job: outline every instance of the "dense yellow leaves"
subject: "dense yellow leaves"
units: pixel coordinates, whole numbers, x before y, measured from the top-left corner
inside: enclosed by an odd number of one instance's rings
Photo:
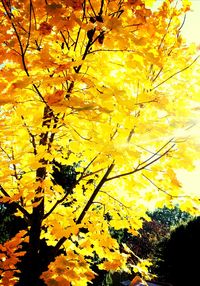
[[[49,246],[65,248],[66,255],[57,256],[53,262],[46,266],[47,271],[41,275],[47,285],[85,285],[94,278],[95,274],[90,268],[97,254],[100,269],[117,271],[126,268],[128,255],[120,253],[120,248],[117,242],[112,236],[110,230],[127,228],[130,233],[137,235],[144,219],[148,219],[146,212],[149,208],[160,207],[165,204],[171,207],[180,202],[184,211],[197,212],[199,205],[197,198],[185,193],[176,175],[176,170],[180,168],[192,169],[192,162],[195,158],[196,146],[187,132],[193,118],[198,119],[199,99],[199,67],[194,46],[188,47],[180,33],[182,17],[189,8],[189,1],[163,1],[155,9],[156,1],[151,0],[101,1],[72,0],[68,1],[12,1],[12,9],[7,1],[2,0],[0,4],[1,27],[0,36],[1,43],[0,50],[1,77],[0,96],[0,129],[1,141],[0,145],[1,167],[1,203],[16,202],[18,213],[26,218],[31,233],[39,233],[38,241],[45,238]],[[52,175],[55,162],[75,168],[77,178],[71,187],[70,180],[66,181],[66,189],[54,183]],[[41,230],[36,232],[29,214],[37,214]],[[149,263],[140,260],[135,269],[145,274]]]
[[[43,273],[42,277],[47,285],[55,285],[59,286],[64,285],[70,285],[70,283],[75,286],[82,285],[86,285],[87,281],[89,281],[93,279],[95,274],[92,270],[89,269],[88,264],[84,257],[76,254],[72,251],[68,251],[66,258],[62,255],[56,258],[56,260],[49,265],[49,269],[48,271]]]

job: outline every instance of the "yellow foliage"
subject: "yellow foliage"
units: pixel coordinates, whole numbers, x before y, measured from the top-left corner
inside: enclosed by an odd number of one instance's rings
[[[97,266],[103,269],[117,271],[123,269],[127,270],[127,262],[130,252],[120,254],[120,244],[112,237],[111,230],[119,230],[125,228],[133,235],[137,235],[144,219],[148,219],[146,212],[149,208],[180,203],[182,209],[194,213],[198,213],[200,205],[196,197],[184,198],[190,194],[184,191],[176,175],[176,170],[180,168],[192,169],[192,163],[196,158],[197,146],[193,140],[188,138],[190,134],[188,130],[192,118],[198,121],[199,101],[199,67],[197,60],[195,47],[186,45],[180,34],[181,19],[189,9],[189,1],[180,1],[179,5],[175,5],[175,0],[164,1],[156,8],[158,2],[153,0],[99,1],[72,0],[68,1],[21,1],[13,0],[11,8],[8,1],[1,1],[0,6],[1,25],[0,68],[1,81],[0,88],[0,154],[1,158],[0,181],[1,203],[15,203],[18,212],[28,225],[29,247],[27,257],[36,244],[36,253],[40,253],[40,243],[45,240],[49,248],[53,248],[54,257],[45,266],[47,270],[41,276],[47,285],[85,285],[94,278],[95,273],[90,269],[96,255],[99,260]],[[73,181],[69,176],[62,178],[66,186],[53,180],[54,162],[73,168],[76,176]],[[16,279],[14,270],[8,272],[1,270],[2,282],[6,285],[12,285]],[[18,258],[20,252],[16,252],[18,245],[15,238],[9,249],[11,256],[7,263],[14,265]],[[149,263],[138,259],[139,264],[132,266],[146,276]],[[37,260],[28,264],[31,282],[32,269],[37,268]],[[4,262],[0,269],[5,269],[4,253],[0,260]],[[61,248],[66,254],[56,256]],[[17,238],[20,244],[23,240],[22,236]]]
[[[5,286],[3,285],[7,285],[11,286],[16,284],[15,283],[19,280],[18,279],[15,275],[18,271],[16,268],[16,264],[20,261],[20,257],[25,255],[25,251],[20,250],[21,248],[21,243],[26,241],[26,236],[27,232],[25,231],[20,231],[19,233],[14,236],[11,240],[6,242],[2,245],[1,243],[0,246],[0,274],[1,276],[0,285]]]

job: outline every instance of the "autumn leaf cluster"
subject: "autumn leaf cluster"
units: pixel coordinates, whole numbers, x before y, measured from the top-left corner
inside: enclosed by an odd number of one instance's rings
[[[0,109],[1,203],[15,203],[18,210],[18,215],[22,215],[28,224],[29,249],[39,252],[39,241],[45,238],[48,245],[53,246],[56,252],[61,248],[65,248],[65,255],[55,256],[53,261],[47,265],[48,269],[41,277],[47,285],[84,285],[96,276],[91,269],[96,254],[99,259],[99,269],[112,270],[127,269],[126,262],[130,254],[120,252],[120,246],[110,233],[110,227],[117,229],[126,228],[135,236],[144,219],[148,219],[146,212],[149,207],[160,207],[165,204],[169,207],[178,202],[186,209],[194,213],[199,211],[198,197],[185,194],[176,175],[176,169],[183,167],[191,170],[196,146],[187,137],[186,129],[191,125],[191,115],[192,104],[198,100],[198,67],[195,47],[187,45],[180,33],[185,14],[189,9],[188,1],[178,1],[166,0],[156,9],[154,1],[131,0],[97,1],[93,0],[49,1],[32,0],[16,1],[1,0],[0,5],[1,28],[0,35],[0,61],[3,65],[0,71],[1,78],[0,91]],[[52,177],[54,159],[60,164],[75,168],[77,175],[76,181],[66,191],[59,185],[54,184]],[[3,277],[7,275],[6,264],[1,267]],[[11,269],[8,274],[15,276],[15,271]],[[181,135],[177,136],[177,130],[181,130]],[[106,213],[112,219],[106,220]],[[4,261],[2,256],[1,265]]]

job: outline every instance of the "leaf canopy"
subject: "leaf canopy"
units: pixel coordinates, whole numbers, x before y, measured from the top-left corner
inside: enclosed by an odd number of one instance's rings
[[[56,257],[49,265],[48,271],[41,273],[46,285],[85,285],[96,276],[91,269],[96,254],[100,260],[98,268],[108,270],[128,269],[126,265],[129,254],[121,253],[118,243],[111,237],[110,226],[116,229],[127,228],[130,233],[136,234],[144,219],[149,219],[145,212],[151,207],[171,206],[179,201],[183,208],[197,214],[199,209],[198,197],[184,192],[176,176],[176,168],[192,169],[192,163],[196,156],[195,144],[187,135],[186,130],[191,124],[193,102],[199,100],[199,70],[195,47],[187,45],[180,33],[184,15],[189,9],[188,1],[165,0],[157,9],[153,9],[154,1],[131,0],[97,1],[90,0],[52,1],[27,0],[23,1],[8,1],[2,0],[0,4],[1,25],[0,40],[0,62],[4,65],[1,69],[0,106],[1,198],[2,203],[16,203],[19,212],[29,224],[27,232],[34,267],[40,240],[44,238],[55,251],[64,247],[66,253]],[[59,164],[73,167],[77,175],[73,182],[66,180],[66,189],[51,180],[54,169],[54,159]],[[8,275],[15,277],[15,270],[7,272],[1,257],[0,273],[5,280]],[[139,261],[138,269],[146,268],[147,262]],[[14,285],[16,278],[11,278],[9,285]],[[177,130],[181,130],[180,135],[177,136]],[[88,229],[85,234],[81,229]]]

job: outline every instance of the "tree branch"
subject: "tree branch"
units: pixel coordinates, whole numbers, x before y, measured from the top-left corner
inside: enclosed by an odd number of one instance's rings
[[[25,128],[26,128],[28,133],[30,137],[30,141],[33,147],[33,151],[34,155],[37,155],[37,149],[35,140],[35,136],[32,134],[25,121],[25,120],[24,116],[21,116],[22,119],[24,123]]]
[[[20,205],[16,202],[12,202],[16,207],[24,216],[25,219],[29,222],[30,222],[31,215],[25,210],[27,209],[25,209]],[[4,189],[0,184],[0,190],[3,194],[4,196],[10,198],[10,196]]]
[[[156,157],[154,156],[159,155],[160,152],[168,145],[172,142],[173,142],[174,138],[175,137],[172,138],[158,150],[157,149],[156,153],[152,153],[154,154],[147,159],[138,165],[140,166],[144,164],[150,160],[154,158],[152,157]]]
[[[178,74],[186,70],[192,66],[198,59],[200,56],[199,54],[192,62],[192,63],[180,70],[176,72],[170,76],[169,77],[158,84],[151,89],[149,90],[151,91],[155,90],[155,89],[163,84]]]
[[[150,158],[154,157],[157,153],[155,154],[142,163],[139,164],[137,168],[131,171],[117,175],[106,179],[106,181],[108,181],[122,177],[130,175],[140,171],[151,165],[166,155],[176,144],[173,144],[170,148],[166,150],[163,154],[159,155],[159,156],[148,163],[141,167],[140,166],[144,164],[144,162],[148,162],[150,159]]]
[[[172,195],[170,194],[166,191],[156,185],[151,179],[146,176],[147,175],[142,174],[143,177],[149,181],[152,185],[156,187],[158,191],[160,191],[164,193],[170,197],[173,198],[178,198],[183,197],[186,198],[184,197],[192,198],[190,196],[186,195],[178,196],[180,195]]]
[[[62,199],[56,201],[56,202],[52,207],[43,217],[43,219],[46,219],[54,210],[60,203],[64,202],[68,195],[68,193],[67,193],[62,197],[64,198],[60,198]]]
[[[66,46],[68,50],[70,49],[65,37],[62,31],[60,31],[60,33],[63,39]]]
[[[106,192],[101,190],[100,192],[105,194],[109,197],[115,201],[123,207],[127,209],[129,209],[131,208],[125,205],[119,200],[114,197]]]
[[[76,224],[80,224],[85,216],[91,205],[93,204],[94,200],[102,187],[107,180],[108,175],[109,175],[114,167],[114,163],[112,163],[108,168],[106,172],[101,180],[95,189],[88,201],[81,213],[77,220],[76,219]],[[57,243],[54,250],[55,252],[55,253],[59,250],[62,245],[67,239],[66,237],[62,237]]]
[[[104,184],[107,180],[108,175],[109,175],[114,167],[114,163],[110,165],[107,170],[105,174],[95,189],[91,196],[86,205],[82,211],[79,217],[76,222],[78,224],[80,224],[85,216],[87,212],[94,200],[97,195]]]
[[[28,34],[27,41],[24,51],[24,56],[29,46],[29,44],[31,33],[31,29],[32,15],[32,10],[33,4],[32,6],[32,1],[30,0],[29,15],[29,23]]]

